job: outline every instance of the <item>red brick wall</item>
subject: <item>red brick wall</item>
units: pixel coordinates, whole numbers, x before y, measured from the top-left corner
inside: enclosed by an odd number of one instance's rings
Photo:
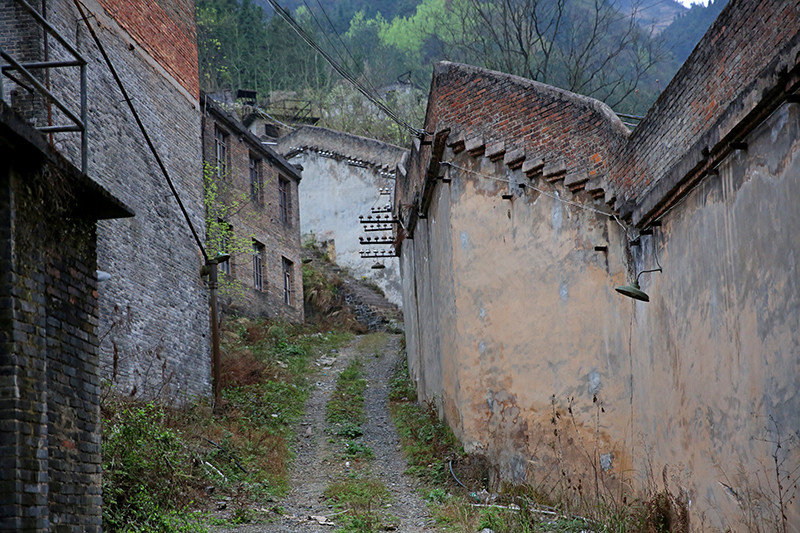
[[[628,145],[620,153],[613,177],[616,190],[627,199],[637,200],[647,191],[721,118],[728,108],[774,59],[778,51],[800,32],[800,3],[795,0],[732,0],[700,42],[693,53],[635,130]],[[739,118],[757,104],[760,99],[756,98],[744,103]]]
[[[199,79],[196,28],[194,2],[190,0],[161,0],[157,2],[145,0],[98,0],[107,12],[136,40],[137,44],[145,50],[185,88],[193,95],[199,98]]]
[[[448,142],[461,135],[465,140],[482,136],[487,145],[504,140],[506,152],[525,150],[526,159],[544,158],[546,164],[563,163],[567,172],[586,171],[590,178],[606,175],[609,155],[625,142],[627,130],[609,108],[598,101],[519,77],[469,66],[445,62],[436,65],[431,91],[425,129],[430,132],[453,128]],[[409,162],[409,183],[397,183],[402,202],[408,202],[422,181],[429,147],[423,146],[419,155],[413,150]]]

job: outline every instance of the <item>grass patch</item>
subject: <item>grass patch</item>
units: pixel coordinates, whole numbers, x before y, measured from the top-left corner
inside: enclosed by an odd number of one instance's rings
[[[401,438],[404,452],[410,465],[409,471],[423,479],[426,487],[421,492],[438,524],[449,531],[479,531],[488,527],[496,533],[565,532],[663,533],[688,531],[681,517],[681,509],[669,493],[658,493],[645,500],[635,500],[620,504],[613,502],[597,501],[583,507],[584,516],[573,516],[568,506],[563,502],[549,500],[537,487],[508,487],[491,497],[495,505],[475,505],[482,495],[490,496],[482,490],[476,493],[477,487],[486,488],[485,461],[479,457],[466,457],[452,433],[431,407],[425,408],[415,403],[416,393],[414,385],[408,375],[407,363],[404,356],[397,366],[390,384],[390,411]],[[469,489],[458,486],[450,472],[450,459],[461,468],[460,479]]]
[[[363,355],[372,355],[379,356],[381,351],[388,341],[388,335],[384,332],[374,332],[362,336],[356,344],[356,348],[359,353]]]
[[[400,436],[404,453],[409,463],[409,472],[430,483],[450,486],[456,484],[449,473],[449,461],[464,456],[461,446],[448,426],[438,418],[436,411],[430,406],[424,408],[415,402],[416,390],[408,375],[407,360],[403,357],[397,367],[390,383],[390,414]]]
[[[343,431],[347,428],[352,429],[354,425],[359,427],[367,421],[364,406],[364,393],[368,382],[364,379],[363,362],[359,359],[353,359],[339,375],[335,389],[327,405],[326,421],[334,427],[336,432]]]
[[[252,503],[283,496],[288,488],[288,467],[292,456],[289,445],[293,438],[293,428],[303,415],[303,407],[311,389],[308,380],[315,359],[350,341],[352,334],[344,332],[320,332],[301,326],[242,319],[225,320],[222,327],[223,401],[215,414],[205,400],[178,410],[157,405],[137,403],[106,395],[102,407],[103,429],[103,531],[141,531],[174,532],[207,531],[200,522],[208,523],[214,519],[205,515],[201,521],[195,511],[216,507],[215,501],[228,501],[228,520],[239,523],[264,519],[251,510]]]
[[[346,459],[367,460],[374,458],[374,451],[358,439],[364,435],[362,427],[366,422],[366,415],[364,405],[364,396],[368,382],[364,377],[363,362],[359,359],[353,359],[339,375],[337,379],[336,387],[327,404],[326,420],[329,425],[329,432],[337,437],[341,452]]]
[[[325,491],[325,497],[341,512],[336,519],[342,523],[342,527],[339,531],[349,533],[368,533],[387,529],[393,520],[386,511],[386,505],[390,500],[389,491],[381,481],[370,477],[353,477],[353,478],[333,483],[328,486]]]

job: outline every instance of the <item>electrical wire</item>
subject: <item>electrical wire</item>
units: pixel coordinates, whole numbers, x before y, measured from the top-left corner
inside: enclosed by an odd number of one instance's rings
[[[342,64],[346,64],[347,63],[344,57],[333,43],[325,30],[322,25],[319,21],[311,8],[306,0],[302,0],[307,10],[319,29],[322,35],[328,43],[331,49],[335,52]]]
[[[450,161],[443,161],[440,165],[445,165],[449,167],[493,181],[501,182],[516,185],[534,190],[545,196],[569,205],[614,219],[627,234],[627,228],[623,223],[614,213],[610,213],[562,198],[556,194],[551,193],[535,186],[531,184],[517,183],[507,179],[499,178],[468,169],[455,164]]]
[[[357,62],[333,23],[322,5],[320,0],[315,0],[325,18],[339,41],[344,49],[346,53],[353,63],[354,68],[357,64]],[[368,77],[362,73],[363,78],[377,97],[378,94],[378,90]]]
[[[111,60],[107,54],[105,48],[91,24],[79,0],[73,0],[73,1],[88,29],[104,60],[119,88],[142,134],[166,181],[204,258],[207,263],[209,258],[202,241],[199,236],[161,158],[160,157],[128,93]]]
[[[371,102],[393,121],[411,132],[416,136],[421,138],[432,133],[412,126],[401,118],[384,103],[376,98],[329,54],[315,42],[299,24],[294,19],[289,12],[278,4],[276,0],[267,0],[277,15],[281,17],[304,41],[321,55],[337,73],[349,82]]]

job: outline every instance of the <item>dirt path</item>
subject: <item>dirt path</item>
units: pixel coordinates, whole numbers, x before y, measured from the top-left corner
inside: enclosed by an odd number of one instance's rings
[[[392,371],[398,356],[399,335],[381,333],[357,337],[337,354],[319,360],[321,370],[315,377],[316,387],[306,405],[306,415],[297,430],[296,454],[291,471],[291,489],[286,498],[276,504],[282,507],[284,514],[271,523],[218,529],[217,533],[299,533],[334,532],[341,525],[337,523],[334,509],[326,505],[323,493],[328,484],[347,473],[346,460],[337,456],[325,430],[326,406],[339,374],[353,357],[362,357],[368,385],[365,395],[365,406],[368,420],[364,428],[364,441],[374,452],[374,457],[370,462],[371,473],[385,483],[392,496],[391,506],[388,510],[397,520],[399,532],[416,533],[435,530],[425,504],[417,494],[418,480],[404,474],[407,466],[400,450],[399,438],[389,417],[388,404],[388,386]],[[322,525],[311,516],[328,518],[336,525]]]

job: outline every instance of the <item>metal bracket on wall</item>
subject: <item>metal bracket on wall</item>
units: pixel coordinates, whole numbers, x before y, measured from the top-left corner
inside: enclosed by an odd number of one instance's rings
[[[69,123],[55,125],[50,123],[46,126],[36,127],[40,132],[47,133],[80,132],[81,136],[81,169],[82,173],[87,173],[88,149],[88,141],[86,133],[87,117],[87,79],[86,72],[87,62],[83,57],[61,34],[46,18],[24,0],[15,0],[19,5],[26,10],[45,31],[45,40],[48,34],[53,36],[69,53],[74,59],[61,61],[49,61],[46,56],[44,61],[28,62],[20,62],[0,46],[0,56],[6,63],[0,65],[0,99],[5,100],[3,77],[7,77],[30,92],[34,89],[60,110],[69,119]],[[68,67],[78,67],[80,71],[80,110],[77,114],[70,110],[64,102],[50,91],[47,86],[34,76],[33,71]],[[26,86],[16,76],[17,74],[22,76],[32,87]]]

